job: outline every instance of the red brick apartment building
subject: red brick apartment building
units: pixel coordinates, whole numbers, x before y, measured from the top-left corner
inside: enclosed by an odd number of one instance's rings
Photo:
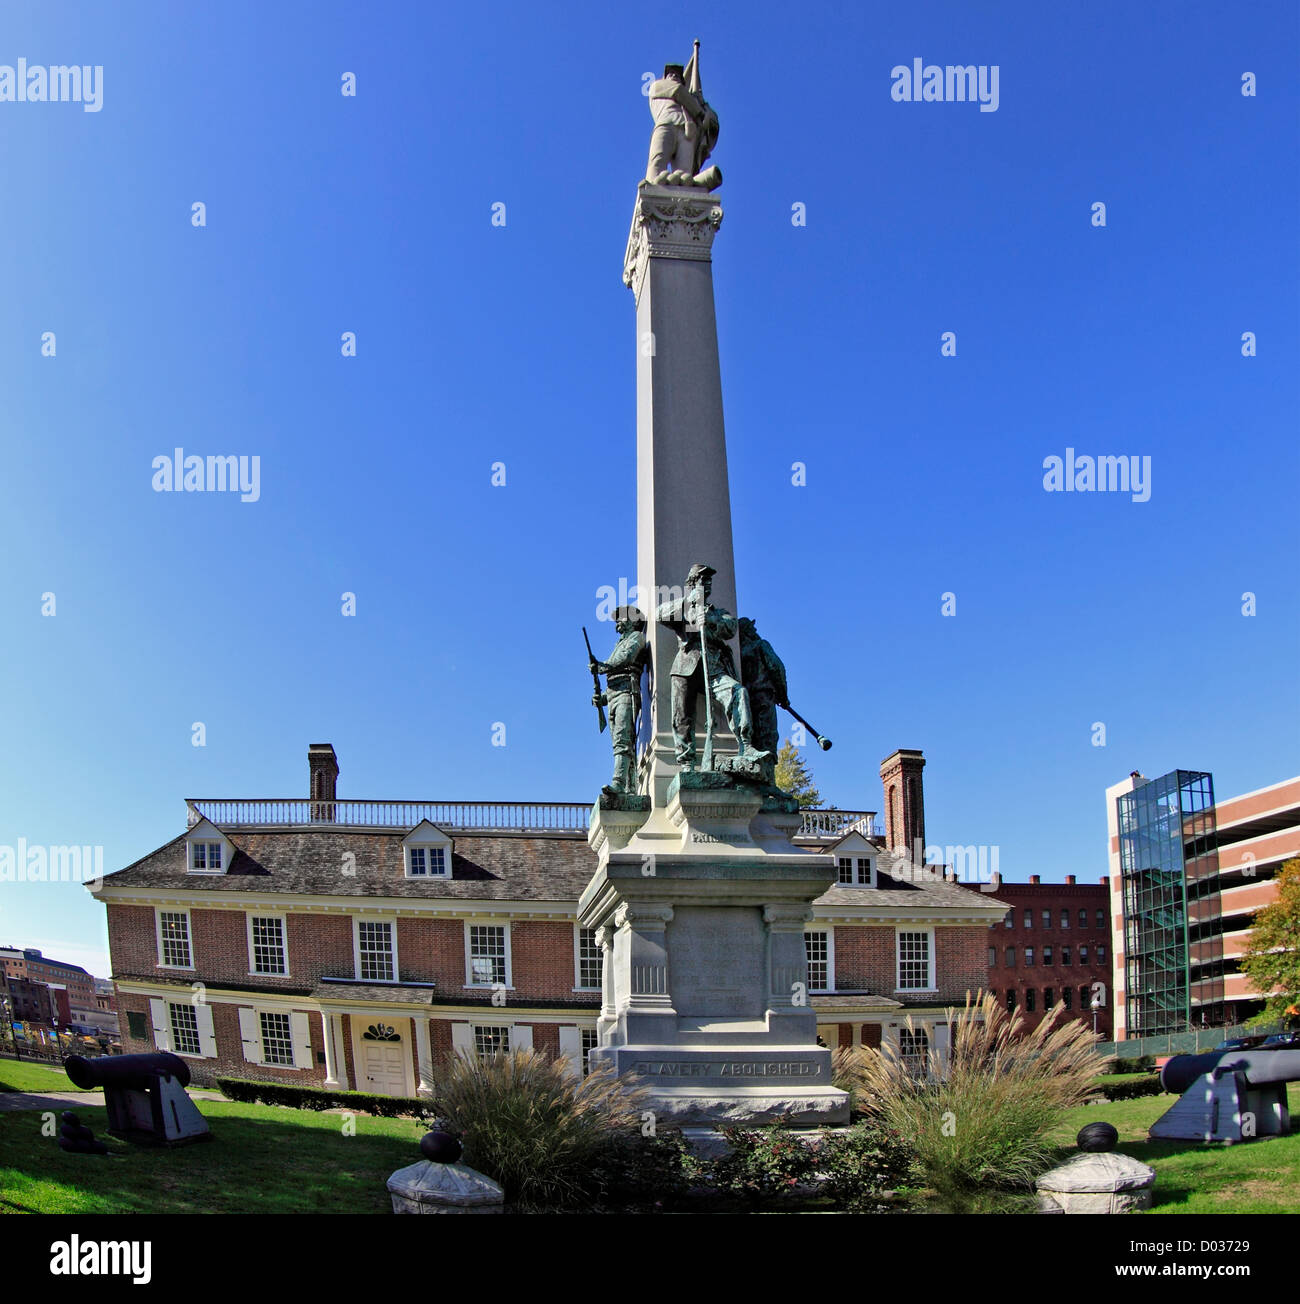
[[[48,985],[55,989],[66,989],[66,1003],[61,1022],[80,1022],[83,1016],[93,1023],[96,1009],[95,978],[81,966],[48,958],[37,948],[0,948],[0,961],[6,977],[12,982],[20,979]]]
[[[603,958],[594,933],[575,926],[576,904],[597,863],[586,838],[591,806],[580,803],[338,801],[335,750],[324,743],[309,748],[309,798],[272,800],[189,800],[187,826],[165,845],[103,880],[95,894],[105,905],[124,1051],[170,1048],[188,1059],[196,1082],[224,1073],[396,1094],[426,1090],[431,1066],[447,1052],[529,1047],[570,1055],[577,1066],[596,1040]],[[870,811],[805,811],[801,842],[836,854],[840,881],[817,901],[806,934],[809,985],[822,1039],[830,1046],[892,1041],[912,1052],[947,1044],[947,1008],[986,982],[985,938],[1006,906],[908,861],[902,850],[923,825],[922,754],[906,750],[886,759],[887,819],[882,836]],[[910,1014],[920,1028],[915,1037],[903,1026]]]
[[[1072,874],[1062,883],[1044,883],[1034,874],[1027,883],[1000,882],[997,899],[1009,907],[1004,918],[991,926],[988,933],[987,986],[1009,1010],[1020,1010],[1029,1028],[1035,1027],[1057,1003],[1066,1007],[1062,1019],[1074,1017],[1093,1025],[1105,1041],[1112,1031],[1111,944],[1108,877],[1103,875],[1097,885],[1078,884]]]

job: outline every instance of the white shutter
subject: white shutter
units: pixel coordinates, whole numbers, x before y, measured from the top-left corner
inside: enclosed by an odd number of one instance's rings
[[[510,1029],[510,1047],[511,1051],[533,1050],[533,1025],[513,1024]]]
[[[174,1046],[169,1019],[169,1012],[164,1001],[158,998],[150,998],[150,1007],[155,1046],[158,1050],[167,1051],[174,1051]]]
[[[255,1010],[242,1006],[238,1012],[243,1055],[246,1062],[260,1064],[263,1059],[260,1028],[260,1021]]]
[[[200,1045],[200,1055],[209,1058],[215,1058],[217,1053],[214,1030],[214,1019],[212,1006],[201,1002],[195,1005],[197,1028]]]
[[[453,1022],[451,1026],[451,1035],[453,1051],[466,1056],[474,1056],[474,1042],[471,1024],[464,1022]]]
[[[312,1067],[312,1059],[309,1034],[308,1014],[304,1012],[294,1011],[290,1015],[294,1062],[295,1067],[299,1069],[308,1069]]]
[[[577,1026],[560,1026],[559,1031],[559,1042],[561,1055],[570,1061],[569,1070],[571,1076],[581,1079],[583,1071],[581,1041],[581,1032]]]

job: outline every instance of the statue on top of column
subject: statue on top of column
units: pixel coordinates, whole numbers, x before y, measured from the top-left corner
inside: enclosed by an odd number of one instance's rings
[[[652,134],[646,180],[652,184],[664,186],[689,186],[711,191],[722,185],[722,173],[715,165],[704,171],[704,165],[717,141],[719,126],[717,115],[702,97],[699,70],[699,41],[695,41],[693,53],[688,65],[666,64],[662,78],[655,80],[649,88],[649,106],[655,125]]]

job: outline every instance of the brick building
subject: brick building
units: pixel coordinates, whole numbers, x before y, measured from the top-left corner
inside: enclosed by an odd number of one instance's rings
[[[83,1014],[93,1014],[96,1008],[94,977],[81,966],[48,958],[37,948],[0,948],[0,962],[8,979],[24,979],[66,989],[69,1019],[74,1022]]]
[[[332,747],[317,744],[309,752],[309,798],[272,801],[191,800],[186,830],[138,862],[103,879],[95,894],[105,905],[124,1051],[170,1048],[189,1058],[196,1082],[228,1073],[407,1095],[427,1088],[430,1067],[446,1052],[530,1047],[571,1055],[576,1065],[595,1042],[603,959],[593,932],[575,926],[576,904],[597,863],[586,838],[591,806],[584,803],[433,803],[338,801],[337,764]],[[900,850],[921,809],[919,753],[908,753],[908,824],[889,819],[882,836],[870,811],[806,811],[800,843],[836,854],[841,881],[817,901],[806,934],[811,999],[826,1044],[946,1044],[947,1007],[984,983],[984,936],[1004,907],[905,859]],[[924,1026],[914,1043],[902,1025],[909,1013]]]
[[[48,1028],[53,1027],[53,1019],[56,1012],[51,988],[46,984],[23,978],[7,978],[6,983],[0,987],[0,996],[7,990],[10,1003],[10,1013],[13,1020]]]
[[[1078,884],[1072,874],[1062,883],[1044,883],[1034,874],[1027,883],[1000,882],[996,898],[1009,907],[1004,918],[990,926],[987,941],[987,987],[1010,1009],[1019,1009],[1032,1029],[1057,1002],[1065,1007],[1063,1018],[1076,1017],[1092,1025],[1095,1000],[1096,1030],[1108,1041],[1112,1030],[1111,949],[1108,878],[1103,875],[1097,885]]]

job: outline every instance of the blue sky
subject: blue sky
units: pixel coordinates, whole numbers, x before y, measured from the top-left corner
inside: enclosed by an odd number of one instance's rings
[[[512,1],[492,6],[253,5],[11,8],[0,36],[0,63],[103,65],[103,107],[0,102],[0,156],[12,195],[0,212],[0,437],[3,441],[0,845],[99,844],[116,869],[182,831],[186,795],[305,796],[307,743],[335,743],[342,796],[586,801],[608,776],[608,741],[595,733],[579,626],[592,626],[598,586],[634,580],[634,305],[619,273],[650,126],[641,77],[703,42],[704,91],[720,115],[724,219],[714,261],[740,600],[787,662],[795,703],[836,741],[811,764],[828,801],[880,808],[879,760],[899,745],[925,750],[929,840],[997,845],[1004,876],[1095,879],[1106,871],[1104,788],[1134,769],[1208,768],[1228,796],[1296,773],[1297,705],[1297,9],[1292,5],[746,5],[540,6]],[[104,967],[103,911],[76,885],[0,884],[0,940]],[[151,460],[175,449],[260,457],[261,498],[153,492]],[[999,66],[1000,107],[892,101],[890,69],[914,60]],[[1151,498],[1043,491],[1043,458],[1076,452],[1151,457]],[[357,357],[340,356],[341,332],[357,332]],[[940,357],[942,332],[956,332],[957,357]]]

